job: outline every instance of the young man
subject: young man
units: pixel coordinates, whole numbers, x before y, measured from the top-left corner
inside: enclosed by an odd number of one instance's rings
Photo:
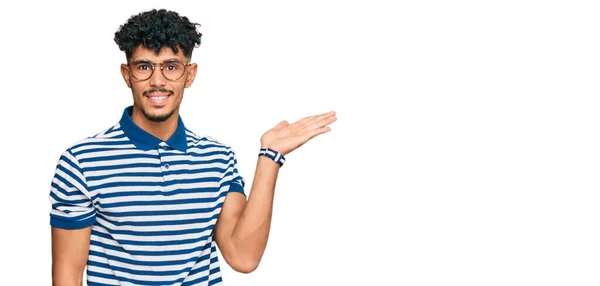
[[[256,269],[265,250],[270,229],[275,183],[285,156],[314,137],[329,131],[329,125],[336,120],[334,111],[304,118],[292,124],[282,121],[262,135],[253,183],[249,195],[245,193],[245,181],[238,172],[236,156],[232,148],[210,137],[197,135],[184,126],[179,110],[185,88],[191,87],[197,71],[197,65],[190,62],[193,48],[199,45],[201,36],[194,23],[172,11],[152,10],[132,17],[115,33],[115,41],[126,54],[127,63],[121,66],[122,75],[133,96],[133,105],[125,108],[122,117],[115,125],[100,133],[77,142],[65,151],[60,158],[51,185],[52,273],[54,286],[82,285],[83,271],[87,265],[87,285],[216,285],[222,283],[217,252],[218,247],[226,261],[236,271],[248,273]]]

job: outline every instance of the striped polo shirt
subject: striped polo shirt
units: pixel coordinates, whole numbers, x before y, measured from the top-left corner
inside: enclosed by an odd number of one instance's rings
[[[58,161],[51,184],[49,198],[51,202],[50,224],[56,228],[74,229],[92,226],[91,241],[86,273],[88,285],[218,285],[222,284],[216,244],[213,239],[213,229],[228,191],[244,193],[245,182],[238,172],[237,158],[232,148],[210,137],[196,135],[185,127],[180,116],[176,132],[166,141],[162,141],[138,127],[131,119],[132,105],[124,109],[121,120],[107,130],[79,141],[63,152]]]

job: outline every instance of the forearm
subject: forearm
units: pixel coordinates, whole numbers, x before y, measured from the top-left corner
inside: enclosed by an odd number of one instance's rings
[[[270,230],[275,187],[280,165],[267,157],[259,156],[252,186],[247,200],[239,194],[228,194],[215,227],[215,238],[223,253],[224,258],[235,270],[246,273],[253,271],[258,265],[266,248]],[[335,111],[322,114],[306,117],[292,124],[284,120],[261,136],[261,149],[268,148],[276,151],[285,156],[314,137],[329,131],[328,125],[336,120]]]
[[[75,268],[70,265],[66,265],[58,263],[54,263],[52,269],[52,276],[53,286],[83,286],[83,269]]]
[[[269,158],[261,156],[257,159],[257,164],[252,186],[250,192],[246,205],[232,233],[232,239],[236,245],[235,249],[242,256],[255,261],[259,261],[265,250],[270,230],[273,206],[274,192],[277,178],[280,166]]]
[[[79,286],[83,285],[83,273],[86,267],[89,250],[91,230],[91,226],[80,229],[64,229],[52,227],[52,278],[54,286]]]

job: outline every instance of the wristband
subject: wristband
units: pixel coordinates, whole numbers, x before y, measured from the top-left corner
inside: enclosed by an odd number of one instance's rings
[[[258,156],[264,156],[268,157],[281,166],[285,163],[285,159],[283,155],[280,153],[272,149],[268,148],[261,148],[259,152]]]

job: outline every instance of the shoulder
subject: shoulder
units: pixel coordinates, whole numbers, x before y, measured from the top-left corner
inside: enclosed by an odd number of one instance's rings
[[[129,143],[129,139],[125,135],[119,124],[117,123],[100,131],[81,138],[73,142],[64,150],[63,154],[69,153],[76,157],[81,154],[100,149],[115,147]]]
[[[223,142],[210,136],[206,135],[199,135],[195,133],[188,129],[186,129],[187,140],[188,142],[188,147],[195,149],[203,150],[209,152],[216,152],[230,154],[234,152],[232,147],[230,145]]]

